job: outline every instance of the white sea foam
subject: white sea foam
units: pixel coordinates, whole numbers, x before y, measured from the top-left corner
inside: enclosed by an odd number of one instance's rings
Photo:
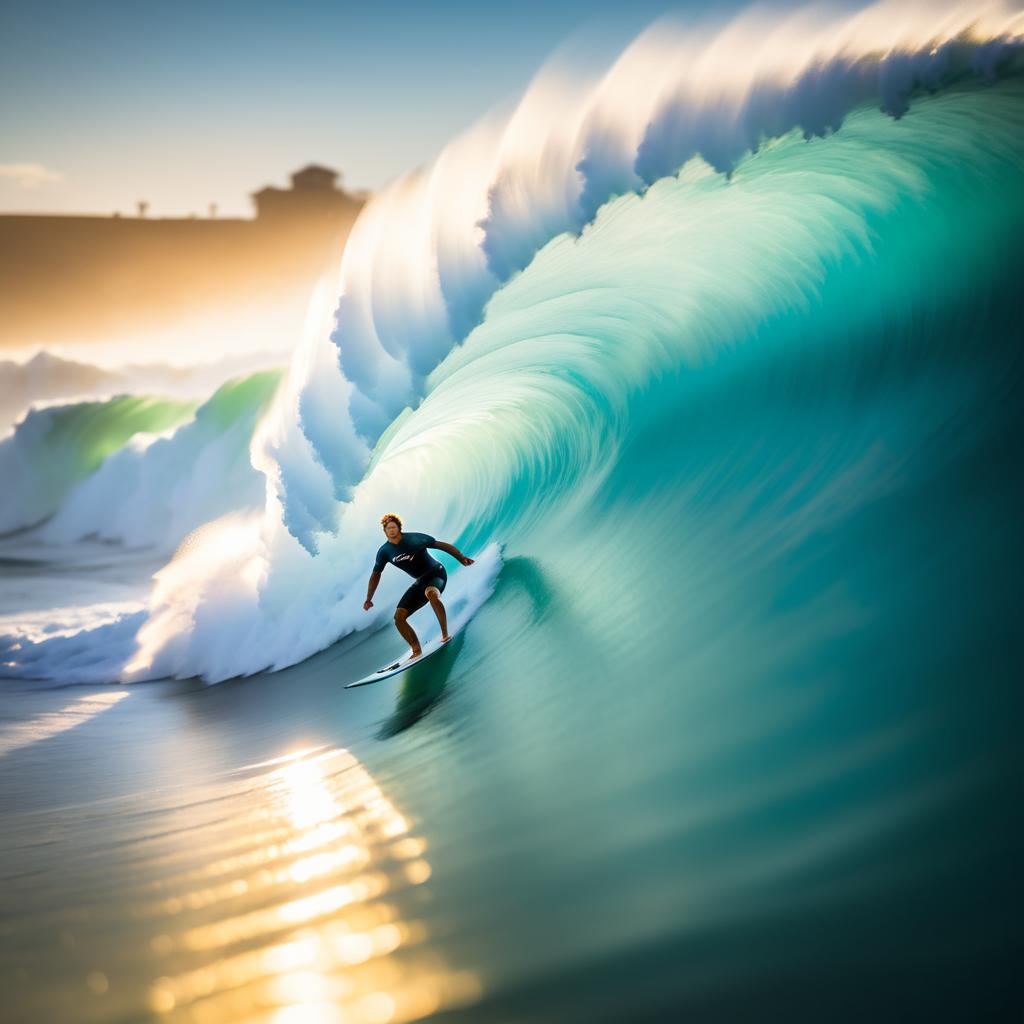
[[[31,526],[51,517],[35,535],[35,539],[60,545],[89,536],[140,546],[154,546],[169,554],[192,528],[229,511],[262,506],[265,482],[249,461],[249,445],[258,418],[280,377],[271,370],[223,385],[203,406],[157,398],[121,396],[110,400],[32,410],[9,437],[0,441],[0,472],[9,485],[0,495],[0,532]]]

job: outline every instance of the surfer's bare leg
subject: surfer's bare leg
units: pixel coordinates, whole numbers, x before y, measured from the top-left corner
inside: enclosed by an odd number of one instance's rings
[[[415,658],[420,656],[422,652],[419,640],[415,632],[407,621],[410,612],[403,608],[397,608],[395,612],[394,619],[396,627],[402,636],[410,646],[412,652],[411,656]]]
[[[450,638],[447,629],[446,611],[443,604],[440,599],[440,593],[437,587],[429,587],[424,592],[438,620],[441,630],[441,635],[442,641],[446,641]]]

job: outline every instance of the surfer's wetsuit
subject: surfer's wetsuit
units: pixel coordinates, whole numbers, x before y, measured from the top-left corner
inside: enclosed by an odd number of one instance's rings
[[[415,581],[402,596],[397,607],[412,613],[421,608],[428,602],[424,591],[433,585],[442,593],[447,581],[447,574],[443,565],[427,553],[427,548],[437,543],[430,535],[403,532],[400,543],[385,542],[378,550],[373,573],[380,573],[388,562],[414,577]]]

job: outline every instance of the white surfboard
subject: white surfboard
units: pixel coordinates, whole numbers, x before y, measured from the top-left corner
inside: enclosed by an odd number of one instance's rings
[[[407,655],[400,660],[388,665],[365,677],[352,683],[346,684],[344,688],[353,688],[377,682],[399,674],[421,663],[442,648],[447,647],[458,631],[457,629],[451,629],[448,641],[442,642],[440,635],[423,645],[421,655],[413,659]]]

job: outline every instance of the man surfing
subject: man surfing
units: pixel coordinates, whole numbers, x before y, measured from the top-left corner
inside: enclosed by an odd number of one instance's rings
[[[395,626],[411,648],[411,660],[421,656],[422,648],[415,632],[407,621],[410,615],[429,603],[440,623],[442,644],[450,639],[447,629],[446,611],[440,599],[447,582],[447,574],[443,565],[427,553],[428,547],[441,550],[451,555],[465,566],[474,565],[474,560],[465,556],[452,545],[439,541],[428,535],[402,532],[402,522],[398,515],[389,512],[382,517],[381,522],[387,540],[378,550],[373,571],[369,579],[364,611],[373,607],[372,598],[379,584],[384,566],[389,562],[412,576],[415,580],[399,600],[394,617]]]

